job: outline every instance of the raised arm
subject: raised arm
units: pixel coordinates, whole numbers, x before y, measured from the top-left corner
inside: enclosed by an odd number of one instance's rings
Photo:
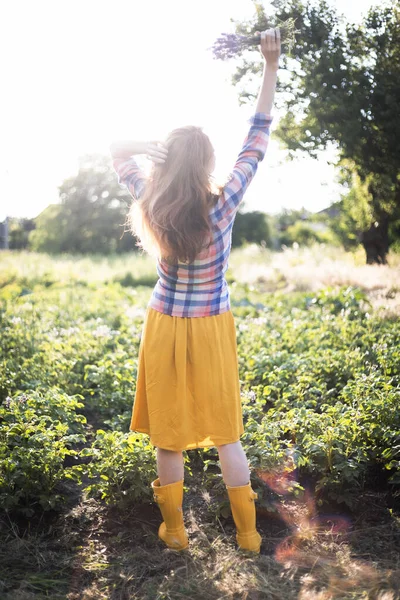
[[[225,186],[217,208],[216,215],[218,219],[233,219],[238,209],[245,193],[257,170],[259,162],[263,160],[268,146],[272,118],[270,115],[274,99],[281,47],[279,30],[270,29],[261,33],[261,51],[265,59],[262,82],[259,92],[254,116],[250,118],[251,127],[245,139],[229,180]]]
[[[167,153],[167,151],[160,142],[128,141],[113,142],[110,146],[110,151],[113,161],[113,165],[118,177],[118,184],[126,186],[133,198],[139,198],[143,192],[145,187],[146,179],[145,175],[133,157],[133,155],[145,154],[151,160],[156,163],[164,163]]]
[[[149,142],[147,141],[119,141],[111,144],[110,147],[110,152],[113,158],[127,158],[133,155],[137,155],[144,154],[154,162],[160,163],[164,162],[167,154],[167,150],[160,142],[154,141]]]
[[[277,72],[279,67],[280,45],[280,33],[279,29],[271,29],[261,33],[261,48],[264,58],[263,78],[257,101],[256,112],[263,112],[270,115],[272,109],[275,92],[277,76]]]

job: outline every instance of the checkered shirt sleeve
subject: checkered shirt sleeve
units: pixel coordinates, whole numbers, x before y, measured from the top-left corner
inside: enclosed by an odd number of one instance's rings
[[[268,146],[270,133],[270,126],[273,118],[265,113],[257,112],[249,119],[250,127],[229,179],[224,188],[218,206],[218,218],[223,219],[232,220],[235,216],[239,208],[245,192],[254,177],[258,167],[259,162],[263,160]]]
[[[146,176],[137,163],[135,159],[132,156],[128,158],[114,158],[112,162],[114,170],[115,170],[118,177],[118,183],[126,187],[134,199],[139,199],[144,192],[146,180]]]

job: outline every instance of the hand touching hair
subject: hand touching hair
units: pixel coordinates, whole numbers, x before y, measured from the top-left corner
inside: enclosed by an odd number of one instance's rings
[[[167,158],[168,150],[160,141],[149,141],[146,150],[146,157],[150,160],[155,164],[163,164]]]

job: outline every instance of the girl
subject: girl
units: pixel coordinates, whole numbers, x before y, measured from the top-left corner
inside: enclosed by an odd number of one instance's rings
[[[137,383],[130,430],[147,433],[156,449],[158,478],[150,484],[164,520],[157,534],[171,549],[182,550],[188,547],[188,539],[182,516],[184,469],[182,450],[216,446],[237,532],[236,539],[240,548],[259,553],[262,538],[256,529],[255,500],[258,496],[251,488],[249,466],[239,438],[243,432],[235,327],[225,275],[231,246],[232,227],[243,196],[266,152],[270,131],[271,117],[281,45],[279,28],[261,32],[261,51],[265,59],[262,84],[249,131],[230,178],[224,187],[216,188],[212,175],[215,165],[214,151],[209,139],[200,128],[191,125],[171,131],[164,143],[128,142],[113,143],[110,149],[119,184],[125,185],[134,199],[128,221],[142,248],[157,257],[158,280],[147,307],[140,344]],[[131,155],[144,153],[154,162],[148,181]]]

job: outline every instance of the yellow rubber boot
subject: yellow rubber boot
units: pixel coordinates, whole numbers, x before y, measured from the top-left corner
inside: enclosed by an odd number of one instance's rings
[[[179,481],[166,485],[160,487],[160,481],[158,477],[157,479],[151,483],[154,499],[158,504],[164,521],[161,524],[158,531],[158,535],[161,540],[165,542],[168,547],[175,550],[182,550],[188,547],[188,536],[184,524],[182,511],[183,493],[183,479]]]
[[[241,549],[253,551],[259,553],[262,539],[256,528],[256,518],[255,501],[258,497],[258,494],[252,490],[250,481],[247,485],[234,487],[226,485],[230,502],[232,514],[237,529],[236,538],[238,544]]]

